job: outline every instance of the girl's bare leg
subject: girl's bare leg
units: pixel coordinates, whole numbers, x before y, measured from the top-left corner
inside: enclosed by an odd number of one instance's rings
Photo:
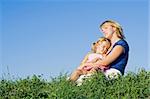
[[[83,74],[83,71],[78,69],[74,71],[71,75],[69,79],[72,81],[76,81],[80,76],[81,75]]]

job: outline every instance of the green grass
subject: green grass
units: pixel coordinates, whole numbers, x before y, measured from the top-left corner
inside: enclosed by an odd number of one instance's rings
[[[140,70],[137,74],[132,73],[128,73],[127,75],[114,80],[109,80],[105,79],[104,75],[100,73],[97,74],[93,76],[90,80],[86,80],[81,86],[76,86],[76,84],[72,82],[66,81],[66,76],[65,74],[55,78],[51,78],[51,81],[47,81],[40,76],[33,75],[35,76],[24,78],[26,79],[11,80],[7,80],[4,78],[0,80],[0,99],[50,99],[149,99],[150,97],[150,72],[144,70]]]

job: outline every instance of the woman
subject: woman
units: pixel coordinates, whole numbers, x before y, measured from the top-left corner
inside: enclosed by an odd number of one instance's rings
[[[127,42],[124,40],[125,38],[123,34],[123,30],[119,23],[116,22],[112,20],[108,20],[104,22],[100,25],[100,28],[102,31],[104,35],[104,37],[105,37],[111,41],[111,46],[108,51],[107,55],[104,60],[99,60],[95,63],[87,63],[84,65],[89,66],[87,65],[91,66],[92,65],[93,67],[98,69],[99,68],[103,68],[109,66],[110,68],[103,73],[109,78],[113,78],[118,77],[118,73],[120,75],[124,75],[125,68],[128,60],[129,47]]]

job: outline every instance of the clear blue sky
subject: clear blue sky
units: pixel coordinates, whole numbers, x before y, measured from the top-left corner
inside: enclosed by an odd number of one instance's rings
[[[60,1],[40,0],[3,0],[3,3],[1,0],[0,11],[0,26],[1,40],[0,45],[1,56],[0,74],[4,75],[4,74],[9,72],[12,75],[16,77],[25,77],[29,75],[37,74],[37,75],[41,74],[45,77],[56,76],[62,73],[71,73],[80,63],[83,58],[90,49],[90,46],[92,42],[96,41],[99,37],[103,36],[101,32],[98,27],[104,21],[108,19],[112,19],[118,21],[122,26],[124,30],[125,35],[130,47],[130,54],[128,63],[125,72],[137,72],[139,68],[145,68],[146,70],[150,70],[150,65],[148,62],[148,26],[149,19],[148,21],[149,12],[148,14],[149,9],[148,0],[121,0],[123,1],[115,0],[114,1],[108,0],[69,0],[58,0]],[[9,69],[8,71],[7,66]]]

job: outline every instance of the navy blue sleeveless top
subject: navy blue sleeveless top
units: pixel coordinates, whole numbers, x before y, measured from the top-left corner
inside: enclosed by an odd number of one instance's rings
[[[124,48],[124,52],[114,61],[110,64],[110,68],[114,68],[118,70],[122,73],[123,76],[125,69],[128,59],[129,48],[128,43],[124,40],[122,39],[120,40],[114,44],[112,49],[116,46],[119,45],[123,47]],[[112,51],[111,49],[111,51],[109,53]]]

